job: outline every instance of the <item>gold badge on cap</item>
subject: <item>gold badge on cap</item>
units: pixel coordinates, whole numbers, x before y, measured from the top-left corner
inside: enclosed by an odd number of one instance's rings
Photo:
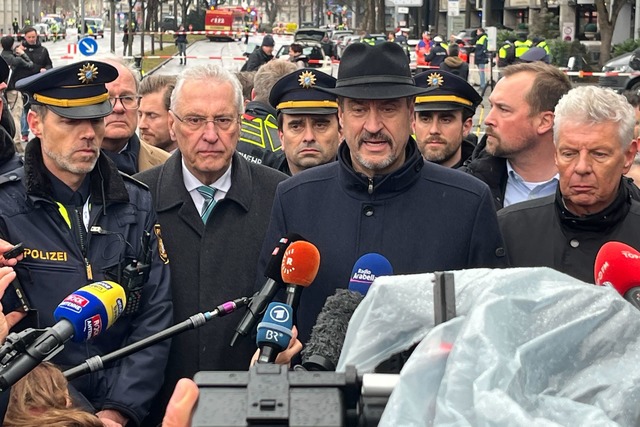
[[[301,73],[299,77],[299,85],[306,89],[313,87],[316,83],[316,75],[309,71],[304,71],[306,72]]]
[[[82,66],[79,71],[78,76],[81,83],[87,84],[93,82],[97,78],[98,72],[98,68],[93,64],[86,63]]]
[[[429,86],[434,87],[438,87],[444,84],[444,79],[442,75],[438,73],[432,73],[428,75],[427,82]]]

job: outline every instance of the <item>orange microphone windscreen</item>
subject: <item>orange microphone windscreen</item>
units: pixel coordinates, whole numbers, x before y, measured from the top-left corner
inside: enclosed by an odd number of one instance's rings
[[[287,284],[291,284],[306,287],[310,285],[317,275],[320,264],[320,255],[318,250],[315,245],[306,241],[294,241],[286,250],[284,254],[281,266],[282,280]]]

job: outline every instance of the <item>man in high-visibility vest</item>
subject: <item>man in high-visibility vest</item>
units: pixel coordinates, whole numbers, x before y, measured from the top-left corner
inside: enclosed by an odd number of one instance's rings
[[[487,48],[488,46],[488,38],[483,28],[479,27],[476,32],[477,36],[475,47],[475,64],[478,66],[480,83],[480,90],[483,91],[486,85],[485,71],[485,67],[488,62]]]
[[[514,63],[516,59],[515,54],[515,50],[514,41],[512,38],[508,38],[505,42],[500,48],[498,52],[498,66],[502,68]]]
[[[526,35],[521,33],[522,34],[519,34],[518,38],[519,39],[514,42],[515,50],[515,56],[516,58],[520,58],[529,48],[530,47],[529,43],[527,43],[526,39]]]

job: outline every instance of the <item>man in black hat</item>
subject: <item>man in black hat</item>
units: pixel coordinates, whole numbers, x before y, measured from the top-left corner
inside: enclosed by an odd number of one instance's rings
[[[261,66],[273,59],[273,51],[275,44],[273,36],[269,35],[265,35],[262,41],[260,48],[255,49],[249,56],[244,66],[242,67],[241,71],[254,71],[258,70]]]
[[[298,313],[299,340],[304,343],[308,340],[311,329],[327,297],[348,284],[354,262],[362,255],[373,252],[381,254],[389,260],[395,273],[404,274],[479,267],[492,267],[505,265],[502,241],[490,193],[486,185],[459,172],[424,161],[411,135],[414,118],[414,97],[429,91],[415,85],[405,52],[397,43],[386,42],[373,46],[362,43],[352,44],[344,51],[335,88],[322,90],[337,96],[339,118],[345,139],[338,149],[338,161],[316,167],[296,175],[279,184],[273,205],[270,224],[265,238],[258,270],[263,272],[271,253],[274,241],[291,232],[299,233],[318,247],[322,260],[314,283],[304,291]]]
[[[287,162],[287,170],[282,171],[291,175],[313,167],[335,161],[339,144],[341,139],[341,133],[337,115],[338,107],[336,96],[319,90],[319,88],[334,88],[336,79],[315,69],[306,68],[294,72],[282,78],[275,84],[270,93],[269,102],[278,112],[278,126],[281,143]]]
[[[465,140],[472,128],[472,121],[476,108],[481,103],[482,98],[472,86],[463,79],[445,71],[428,71],[415,75],[416,86],[434,89],[415,98],[415,135],[418,148],[426,160],[448,167],[457,168],[463,165],[464,161],[473,155],[474,145],[470,142]]]
[[[15,292],[8,292],[1,302],[6,311],[25,304],[30,306],[27,316],[14,330],[19,331],[27,327],[49,327],[56,323],[53,314],[59,302],[85,284],[105,280],[118,281],[127,291],[127,306],[113,328],[85,343],[68,342],[52,361],[65,369],[74,366],[89,357],[106,354],[167,328],[173,323],[168,262],[148,187],[118,172],[114,163],[99,150],[105,131],[104,117],[113,111],[105,84],[117,78],[117,70],[108,64],[95,61],[85,61],[53,69],[18,81],[15,87],[29,96],[32,107],[27,119],[35,137],[27,144],[23,178],[0,183],[0,238],[14,244],[22,242],[25,248],[24,258],[15,268],[26,301],[20,304]],[[169,345],[165,341],[122,359],[116,366],[75,379],[72,383],[93,405],[106,426],[138,425],[147,412],[152,399],[161,386]]]

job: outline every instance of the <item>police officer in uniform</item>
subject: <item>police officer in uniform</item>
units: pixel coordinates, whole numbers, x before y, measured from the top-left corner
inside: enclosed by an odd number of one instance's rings
[[[434,43],[429,53],[425,55],[425,61],[429,63],[430,66],[435,67],[439,67],[446,58],[448,53],[447,52],[448,47],[446,43],[444,43],[442,37],[436,36],[433,40]]]
[[[126,311],[111,328],[86,343],[69,343],[51,360],[64,369],[74,366],[95,355],[104,355],[165,329],[173,324],[168,262],[150,193],[146,186],[119,172],[113,162],[99,151],[105,130],[104,117],[113,111],[105,84],[117,78],[117,69],[107,64],[96,61],[85,61],[53,69],[18,81],[16,88],[29,96],[32,107],[27,118],[35,138],[30,141],[25,152],[24,178],[0,184],[0,238],[14,244],[22,242],[25,248],[24,258],[15,268],[26,298],[20,304],[14,291],[9,292],[1,302],[6,312],[24,303],[29,306],[28,316],[14,329],[19,332],[24,326],[49,327],[56,323],[53,314],[55,308],[66,296],[88,283],[109,279],[121,284],[127,291]],[[147,412],[152,399],[161,386],[169,348],[169,342],[162,342],[124,358],[103,370],[77,378],[72,383],[96,409],[98,417],[108,426],[138,425]]]
[[[278,112],[278,125],[279,135],[286,160],[286,169],[280,169],[286,173],[292,175],[310,168],[335,161],[341,138],[341,132],[337,114],[338,108],[336,96],[317,89],[320,88],[335,89],[335,78],[314,69],[307,68],[296,71],[283,77],[275,84],[270,93],[269,102]]]
[[[502,68],[514,63],[516,59],[515,52],[514,38],[509,37],[505,42],[500,48],[498,52],[498,66]]]
[[[472,128],[472,119],[478,105],[482,102],[482,98],[472,86],[463,79],[445,71],[426,71],[415,76],[416,86],[432,90],[416,97],[415,102],[415,138],[417,145],[425,160],[447,167],[458,168],[472,155],[475,145],[467,139]]]

